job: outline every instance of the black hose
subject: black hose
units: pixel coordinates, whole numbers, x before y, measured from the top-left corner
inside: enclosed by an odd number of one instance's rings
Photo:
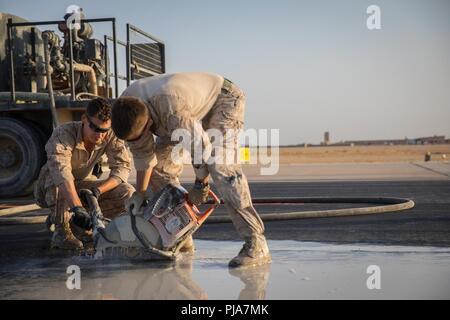
[[[289,198],[259,198],[253,199],[253,204],[301,204],[312,203],[316,204],[331,203],[367,203],[378,204],[379,206],[326,210],[304,211],[297,211],[282,213],[262,214],[260,216],[263,221],[271,221],[292,220],[310,218],[339,217],[344,216],[351,216],[375,214],[405,210],[414,207],[414,203],[412,200],[399,198],[371,197],[360,198],[336,197],[320,198],[316,197],[302,198],[291,197]],[[204,222],[209,224],[218,223],[226,223],[231,222],[230,216],[211,216]]]
[[[340,217],[345,216],[353,216],[375,214],[399,211],[405,210],[414,207],[414,202],[408,199],[385,197],[328,197],[324,198],[316,197],[311,197],[306,198],[298,197],[289,197],[287,198],[257,198],[253,199],[253,204],[300,204],[313,203],[317,204],[332,203],[357,203],[376,204],[376,206],[328,210],[306,211],[295,211],[282,213],[262,214],[260,215],[263,221],[271,221],[292,220],[308,218]],[[37,216],[35,217],[0,217],[0,225],[17,224],[36,224],[45,222],[46,216]],[[216,216],[212,215],[204,222],[209,224],[220,223],[227,223],[232,221],[228,216]]]

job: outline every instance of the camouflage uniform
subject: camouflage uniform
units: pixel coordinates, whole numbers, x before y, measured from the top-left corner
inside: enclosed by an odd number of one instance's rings
[[[179,184],[179,178],[184,165],[173,162],[171,155],[172,150],[178,142],[171,141],[171,136],[174,130],[181,128],[186,129],[193,134],[196,132],[203,137],[199,143],[194,142],[191,151],[200,146],[206,149],[211,143],[204,130],[214,128],[220,130],[223,134],[228,129],[243,129],[245,105],[245,95],[243,91],[231,82],[218,75],[199,73],[166,75],[139,80],[126,89],[122,96],[132,96],[142,99],[148,106],[153,123],[149,131],[144,133],[140,139],[134,142],[127,142],[133,155],[135,167],[139,170],[153,169],[150,181],[152,189],[155,193],[170,182]],[[235,161],[231,164],[206,164],[194,165],[194,170],[197,178],[202,179],[210,174],[217,188],[227,207],[234,225],[241,236],[246,239],[258,237],[263,239],[264,227],[263,223],[252,203],[248,182],[239,163]],[[234,135],[226,137],[234,143],[219,147],[215,146],[217,152],[226,152],[231,151],[238,155],[238,136],[236,130]],[[152,133],[157,136],[156,142]],[[225,150],[230,147],[234,150]]]
[[[127,181],[130,171],[131,158],[122,140],[116,138],[112,130],[108,132],[102,144],[96,145],[90,155],[84,146],[82,138],[82,122],[68,122],[55,129],[45,147],[47,154],[47,163],[42,167],[34,192],[35,200],[38,205],[45,208],[50,208],[50,222],[57,224],[68,220],[68,206],[58,192],[58,186],[64,182],[73,180],[77,190],[88,188],[101,184],[104,180],[99,180],[92,173],[93,168],[101,159],[102,155],[106,154],[110,170],[110,176],[119,180],[120,184],[115,188],[99,196],[99,204],[105,217],[112,218],[118,215],[124,211],[124,202],[133,194],[134,188]]]

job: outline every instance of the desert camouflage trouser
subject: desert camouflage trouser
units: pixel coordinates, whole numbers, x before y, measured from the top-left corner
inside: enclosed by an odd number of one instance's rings
[[[41,207],[50,209],[50,221],[55,224],[59,224],[63,222],[63,218],[67,222],[70,215],[68,211],[69,207],[64,199],[58,191],[58,187],[52,185],[45,188],[45,177],[40,176],[36,184],[34,194],[36,203]],[[132,193],[136,190],[130,184],[122,182],[115,188],[101,195],[98,200],[101,209],[104,216],[111,219],[119,215],[125,211],[124,202],[131,197]],[[95,176],[90,176],[88,179],[80,181],[75,181],[75,186],[77,191],[84,189],[88,189],[101,184],[104,180],[97,180]],[[87,210],[87,204],[83,203],[83,204]]]
[[[194,165],[194,170],[198,178],[203,178],[210,174],[228,210],[234,225],[241,237],[246,238],[264,233],[264,224],[252,203],[250,191],[247,179],[243,172],[240,164],[236,161],[231,164],[210,164]],[[227,129],[234,129],[235,135],[226,137],[235,143],[225,144],[219,152],[225,153],[230,152],[239,155],[239,150],[237,141],[238,137],[237,130],[243,129],[245,106],[245,95],[237,86],[232,85],[226,92],[223,88],[210,112],[202,121],[204,130],[213,128],[225,133]],[[158,163],[153,169],[151,180],[151,189],[156,193],[169,183],[179,184],[179,177],[183,169],[183,165],[175,163],[172,159],[171,154],[175,144],[168,139],[158,139],[156,143],[155,150]],[[225,150],[232,147],[234,150]],[[217,146],[214,151],[218,151]]]

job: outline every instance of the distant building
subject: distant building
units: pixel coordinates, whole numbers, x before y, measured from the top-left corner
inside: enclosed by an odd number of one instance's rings
[[[329,132],[324,132],[324,141],[319,144],[308,144],[304,143],[293,145],[288,145],[284,147],[307,147],[330,146],[372,146],[403,145],[416,145],[439,144],[450,144],[450,139],[448,139],[444,136],[435,136],[415,138],[394,139],[386,140],[357,140],[341,141],[333,143],[330,142],[330,137]]]
[[[329,145],[330,143],[330,134],[328,131],[324,133],[324,139],[323,144],[325,145]]]
[[[434,136],[430,137],[412,138],[414,139],[406,138],[402,139],[382,140],[365,140],[345,141],[337,143],[331,145],[338,146],[347,146],[352,145],[356,146],[369,145],[414,145],[437,144],[444,144],[449,143],[449,139],[446,139],[445,136]]]
[[[435,136],[437,135],[430,137],[423,137],[415,139],[417,145],[418,144],[445,144],[446,142],[445,136]]]
[[[409,142],[405,139],[395,139],[391,140],[357,140],[345,141],[338,144],[344,146],[349,145],[357,146],[378,145],[404,145],[408,143]]]

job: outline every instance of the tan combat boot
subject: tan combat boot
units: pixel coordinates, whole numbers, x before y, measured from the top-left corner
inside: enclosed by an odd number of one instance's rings
[[[55,225],[55,231],[52,238],[51,244],[51,248],[55,248],[69,250],[83,249],[83,243],[75,237],[72,232],[68,221],[64,221],[63,223]]]
[[[244,244],[238,255],[232,259],[229,263],[229,267],[234,268],[239,267],[254,266],[266,264],[271,262],[271,258],[265,237],[262,235],[255,235],[246,239]]]
[[[180,249],[179,251],[182,253],[184,253],[193,254],[195,251],[195,246],[192,235],[188,237],[183,245]]]

